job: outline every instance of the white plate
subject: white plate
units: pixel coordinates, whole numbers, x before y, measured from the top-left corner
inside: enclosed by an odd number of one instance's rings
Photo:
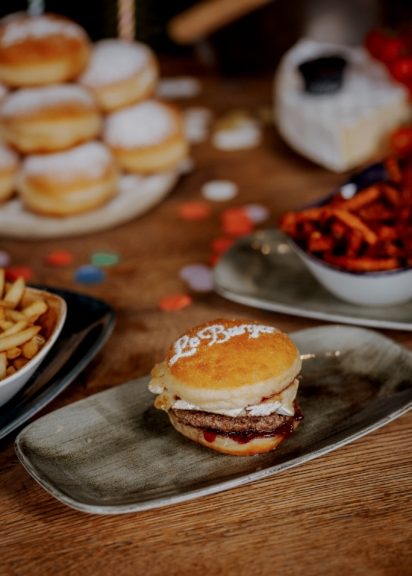
[[[372,327],[403,330],[412,330],[412,301],[401,305],[387,306],[365,306],[352,304],[339,299],[331,294],[314,278],[291,248],[286,238],[279,230],[271,228],[240,239],[230,250],[223,255],[215,269],[214,275],[215,289],[219,294],[230,300],[253,307],[292,315],[329,321]]]
[[[412,353],[377,333],[353,327],[325,326],[291,334],[302,354],[311,353],[311,358],[304,362],[298,400],[305,418],[295,433],[273,452],[257,456],[241,457],[219,454],[187,439],[175,431],[165,413],[153,407],[153,395],[147,389],[149,377],[140,378],[91,396],[44,416],[26,427],[18,436],[16,442],[17,455],[24,466],[43,488],[66,505],[85,512],[100,514],[117,514],[140,511],[185,501],[196,497],[218,492],[270,476],[334,450],[382,426],[400,416],[412,406]]]
[[[27,211],[20,200],[16,198],[0,206],[0,236],[11,238],[34,239],[55,238],[81,235],[107,229],[123,223],[143,214],[162,201],[172,189],[180,175],[180,171],[173,171],[142,177],[127,175],[122,176],[119,193],[108,203],[91,212],[69,217],[56,218],[43,216]]]

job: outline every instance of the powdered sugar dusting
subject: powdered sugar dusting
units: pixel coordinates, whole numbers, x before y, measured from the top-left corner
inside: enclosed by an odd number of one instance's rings
[[[0,108],[0,115],[4,117],[29,113],[47,108],[73,103],[89,107],[90,108],[95,106],[94,100],[90,93],[85,88],[75,85],[64,84],[52,86],[33,88],[21,89],[8,95],[3,102]]]
[[[206,341],[208,346],[213,346],[217,344],[222,344],[235,337],[247,334],[250,339],[257,339],[263,334],[272,334],[278,332],[275,327],[253,323],[249,324],[241,324],[234,326],[225,327],[225,325],[217,323],[206,327],[196,332],[195,336],[190,337],[186,334],[180,338],[174,343],[173,350],[174,354],[169,360],[168,365],[173,366],[179,359],[195,355],[198,351],[202,341]]]
[[[40,176],[49,175],[58,177],[61,180],[69,181],[81,175],[86,177],[95,178],[100,177],[104,172],[113,162],[112,157],[108,149],[102,144],[98,142],[89,142],[66,151],[49,154],[35,155],[27,157],[23,164],[23,172],[29,176]]]
[[[5,169],[12,168],[17,165],[18,159],[17,154],[9,148],[1,143],[0,144],[0,170]]]
[[[29,39],[40,39],[49,36],[61,36],[83,38],[86,36],[82,28],[73,22],[67,21],[57,18],[53,18],[46,15],[27,17],[20,15],[3,20],[4,32],[0,40],[1,46],[6,47]]]
[[[109,145],[130,148],[149,146],[161,142],[171,134],[175,127],[175,122],[171,113],[168,108],[159,102],[149,100],[142,103],[126,108],[114,113],[107,118],[105,128],[105,140]]]
[[[130,42],[114,39],[108,39],[96,43],[92,53],[91,60],[88,67],[79,80],[86,85],[91,87],[104,85],[114,83],[122,80],[142,71],[148,64],[150,60],[151,51],[143,44],[136,42]]]

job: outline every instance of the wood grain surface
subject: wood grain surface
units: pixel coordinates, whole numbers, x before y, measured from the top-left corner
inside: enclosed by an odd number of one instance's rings
[[[410,412],[385,427],[341,449],[299,467],[246,486],[179,505],[138,514],[109,517],[93,516],[69,509],[40,488],[24,470],[14,454],[13,437],[4,442],[0,454],[0,575],[50,575],[232,575],[349,575],[406,576],[412,573],[412,457],[411,438],[412,416]],[[182,179],[172,194],[159,206],[141,218],[112,230],[75,239],[30,242],[2,239],[1,248],[10,252],[14,265],[32,265],[37,282],[78,290],[107,300],[117,311],[118,320],[112,337],[95,360],[63,394],[43,410],[42,414],[146,373],[161,359],[172,339],[196,323],[219,317],[255,318],[275,323],[286,332],[322,323],[255,310],[229,302],[214,294],[193,294],[194,305],[178,312],[160,312],[157,301],[165,295],[186,290],[178,274],[184,264],[208,261],[211,240],[220,234],[219,214],[225,207],[260,201],[271,209],[271,219],[265,226],[275,223],[282,212],[327,193],[341,178],[298,157],[282,143],[271,126],[266,128],[263,145],[249,151],[223,152],[213,149],[209,141],[192,147],[196,169]],[[206,105],[218,115],[235,108],[255,109],[271,104],[271,79],[222,79],[207,77],[200,96],[181,105]],[[209,179],[228,179],[237,182],[241,194],[231,202],[213,205],[212,217],[202,222],[183,222],[176,213],[182,201],[201,199],[200,186]],[[89,288],[74,283],[74,268],[89,261],[91,252],[108,249],[120,253],[123,263],[112,271],[105,282]],[[45,267],[44,258],[52,249],[69,249],[74,255],[73,267],[57,269]],[[412,334],[385,330],[387,336],[412,349]]]

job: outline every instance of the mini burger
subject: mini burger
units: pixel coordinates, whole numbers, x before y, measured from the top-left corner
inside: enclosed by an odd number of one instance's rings
[[[300,355],[295,345],[288,336],[273,326],[252,321],[219,319],[193,328],[174,342],[167,353],[165,361],[158,364],[153,368],[149,385],[149,390],[157,395],[154,407],[166,411],[172,424],[177,431],[192,440],[217,451],[234,455],[251,455],[263,453],[273,450],[297,428],[302,417],[295,400],[299,384],[298,377],[301,367]]]

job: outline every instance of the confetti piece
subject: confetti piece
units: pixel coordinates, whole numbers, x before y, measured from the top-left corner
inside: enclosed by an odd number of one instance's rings
[[[78,268],[75,273],[75,281],[82,284],[94,284],[103,282],[106,278],[106,274],[101,268],[91,265],[85,265]]]
[[[199,95],[202,89],[202,84],[197,78],[186,76],[176,77],[164,78],[160,80],[157,89],[157,96],[167,99],[189,98]]]
[[[91,264],[98,267],[108,267],[116,265],[120,262],[120,258],[118,254],[113,252],[94,252],[91,257]]]
[[[244,211],[252,222],[256,224],[260,223],[268,219],[270,215],[269,209],[265,206],[258,204],[248,204],[243,207]]]
[[[238,189],[237,185],[233,182],[226,180],[216,180],[214,181],[210,181],[204,184],[201,191],[204,198],[211,201],[227,201],[233,199],[238,193]]]
[[[227,210],[222,213],[222,228],[225,233],[231,236],[240,236],[248,234],[252,232],[254,228],[254,224],[253,223],[243,208],[232,208]]]
[[[209,126],[213,115],[209,109],[200,107],[192,107],[194,108],[189,108],[184,111],[185,130],[188,140],[192,143],[200,143],[206,140],[209,134]]]
[[[20,277],[27,281],[31,280],[33,276],[33,272],[31,268],[27,266],[13,266],[6,268],[5,276],[7,281],[13,281]]]
[[[255,147],[261,142],[261,127],[257,121],[244,110],[235,111],[230,112],[218,120],[216,124],[216,128],[212,138],[212,144],[217,148],[223,150],[241,150]]]
[[[213,275],[210,267],[204,264],[192,264],[186,266],[182,268],[180,272],[180,276],[188,285],[192,290],[199,292],[208,292],[212,290],[214,286],[213,279]]]
[[[216,253],[211,255],[210,256],[208,261],[210,266],[213,267],[217,264],[221,256],[221,255]]]
[[[9,264],[11,259],[9,254],[5,251],[0,250],[0,267],[5,267]]]
[[[45,261],[46,266],[59,267],[69,266],[73,261],[73,257],[72,253],[66,250],[56,250],[51,252],[46,256]]]
[[[164,311],[174,311],[182,309],[187,307],[192,304],[192,299],[189,295],[185,294],[173,294],[175,295],[170,295],[163,298],[159,302],[159,308]]]
[[[209,204],[205,202],[197,201],[199,202],[186,202],[181,204],[178,209],[178,213],[181,218],[185,220],[193,221],[202,220],[208,218],[211,214],[212,210]]]
[[[212,251],[216,254],[222,254],[228,250],[234,243],[234,239],[229,237],[221,236],[223,237],[218,237],[213,240],[211,244]]]

